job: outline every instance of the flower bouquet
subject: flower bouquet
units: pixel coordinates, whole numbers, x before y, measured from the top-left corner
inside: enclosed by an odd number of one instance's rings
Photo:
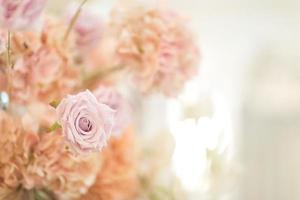
[[[137,91],[144,96],[155,93],[160,93],[166,96],[176,96],[188,80],[196,73],[199,57],[197,45],[193,36],[186,25],[186,19],[164,5],[146,6],[137,2],[121,1],[116,3],[105,21],[87,7],[85,0],[79,5],[69,6],[61,16],[46,15],[44,11],[48,0],[0,0],[0,171],[0,200],[48,200],[52,199],[73,200],[124,200],[141,199],[142,186],[139,174],[139,148],[134,117],[135,109],[134,102],[130,101],[132,90]]]

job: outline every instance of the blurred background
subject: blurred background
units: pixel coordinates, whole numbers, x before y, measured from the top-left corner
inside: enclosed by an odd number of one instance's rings
[[[145,135],[153,135],[168,131],[170,135],[169,139],[174,145],[171,155],[171,168],[181,181],[191,200],[207,199],[234,200],[300,200],[300,155],[300,5],[300,1],[296,0],[213,0],[209,1],[199,0],[172,0],[167,3],[173,8],[189,17],[191,21],[191,25],[197,34],[202,53],[202,60],[199,73],[195,79],[189,82],[180,97],[176,99],[164,99],[159,96],[152,96],[140,102],[139,133]],[[97,8],[104,17],[115,1],[109,0],[89,1],[89,5],[100,4]],[[57,12],[70,0],[50,1],[50,8]]]

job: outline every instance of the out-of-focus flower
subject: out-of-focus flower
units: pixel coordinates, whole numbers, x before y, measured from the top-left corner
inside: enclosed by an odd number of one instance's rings
[[[0,0],[0,27],[3,28],[12,30],[21,30],[28,29],[28,28],[36,26],[36,24],[46,4],[47,0]]]
[[[66,139],[71,145],[77,153],[83,153],[97,151],[101,150],[106,144],[111,134],[111,132],[114,122],[114,117],[115,111],[108,106],[99,102],[93,94],[88,90],[84,92],[79,93],[76,95],[70,95],[63,99],[57,108],[58,121],[62,127]]]
[[[13,108],[10,109],[16,113],[18,112],[21,116],[21,120],[24,131],[27,132],[39,133],[41,129],[42,130],[47,130],[55,123],[56,119],[56,114],[55,109],[49,105],[41,102],[31,102],[26,105],[26,111],[22,110],[23,106],[19,106],[22,108],[17,109],[18,105],[13,105]]]
[[[64,47],[63,47],[60,36],[61,29],[65,27],[52,20],[47,20],[41,33],[17,33],[13,35],[12,41],[13,49],[14,67],[12,71],[13,80],[12,83],[12,101],[22,104],[27,104],[34,101],[41,101],[47,103],[62,98],[73,90],[80,82],[78,78],[80,74],[78,68],[73,67],[72,56],[72,51],[68,42],[64,43]]]
[[[93,92],[95,96],[99,102],[107,105],[111,108],[116,111],[115,118],[115,122],[112,131],[112,135],[115,136],[119,136],[124,130],[124,129],[128,127],[130,122],[130,111],[131,111],[128,103],[125,99],[117,90],[112,87],[108,86],[106,87],[101,85],[98,89]]]
[[[53,49],[49,48],[40,48],[27,62],[32,65],[34,62],[34,70],[32,70],[32,77],[31,77],[34,83],[42,86],[43,87],[48,86],[49,84],[55,80],[56,76],[60,76],[60,73],[62,73],[61,69],[60,71],[62,64],[63,66],[63,62],[60,58],[59,55],[57,55]]]
[[[19,148],[23,151],[22,147],[18,147],[17,149],[14,149],[17,145],[18,139],[19,134],[20,136],[20,131],[21,131],[19,122],[14,120],[11,116],[9,116],[6,112],[0,111],[0,131],[1,135],[0,139],[0,143],[2,147],[0,153],[0,166],[1,174],[0,172],[1,178],[1,185],[7,186],[12,188],[17,186],[20,182],[20,174],[16,171],[18,171],[18,168],[22,168],[22,163],[16,163],[11,159],[15,156],[19,156],[17,157],[24,159],[22,154],[20,155],[14,155],[14,151],[15,153]],[[14,166],[16,167],[11,167]]]
[[[36,145],[38,141],[37,135],[33,133],[23,133],[21,122],[17,118],[13,117],[5,112],[0,111],[0,143],[1,147],[0,152],[0,188],[1,194],[2,199],[9,199],[15,196],[17,192],[17,188],[23,183],[23,173],[26,169],[31,160],[31,154],[33,150],[34,145]]]
[[[101,165],[101,160],[99,154],[93,154],[75,157],[66,147],[63,135],[58,133],[48,133],[40,136],[40,141],[36,146],[34,151],[32,164],[28,166],[24,176],[24,187],[28,189],[39,188],[46,188],[50,191],[53,192],[57,199],[76,199],[87,192],[88,188],[93,184],[100,169]]]
[[[138,145],[138,153],[139,157],[138,160],[137,171],[140,182],[140,186],[137,200],[138,199],[145,200],[152,200],[154,195],[158,199],[171,199],[178,200],[187,199],[184,189],[180,183],[180,182],[171,168],[171,161],[174,150],[175,145],[173,136],[167,132],[163,131],[153,135],[140,137],[137,143]],[[157,148],[158,145],[161,148]]]
[[[134,199],[137,193],[138,187],[138,179],[136,167],[136,159],[135,138],[133,130],[129,127],[126,131],[117,138],[112,138],[109,142],[107,148],[105,148],[101,154],[103,161],[101,169],[98,173],[95,183],[90,187],[86,194],[81,197],[80,200],[130,200]]]
[[[4,51],[5,53],[6,47],[6,39],[4,34],[2,33],[0,33],[0,53],[1,55]]]
[[[65,35],[65,31],[66,31],[68,26],[63,20],[59,20],[55,18],[47,17],[45,21],[44,22],[42,31],[41,35],[41,39],[42,43],[46,44],[55,48],[60,53],[62,57],[66,59],[70,62],[70,58],[74,57],[73,56],[74,51],[76,48],[76,44],[75,37],[72,31],[70,34],[67,41],[62,42],[64,39]]]
[[[73,73],[75,70],[70,67],[55,49],[47,46],[42,46],[35,52],[23,55],[23,57],[19,58],[16,62],[13,72],[14,79],[12,83],[13,95],[14,100],[21,102],[26,102],[35,99],[41,100],[46,102],[50,102],[54,99],[58,99],[70,91],[76,84],[74,79],[70,78],[69,72]],[[77,75],[74,72],[74,77]]]
[[[64,136],[59,132],[38,134],[31,132],[32,127],[25,127],[28,123],[21,122],[19,118],[11,116],[5,112],[0,111],[0,143],[1,147],[0,152],[0,199],[26,199],[27,196],[34,196],[33,191],[38,191],[44,189],[47,191],[47,196],[54,197],[50,199],[76,199],[87,192],[88,188],[93,184],[101,167],[101,159],[99,154],[93,154],[75,157],[68,149],[64,141]]]
[[[90,9],[86,8],[82,8],[80,13],[74,25],[73,29],[75,33],[76,41],[78,47],[80,48],[81,52],[91,51],[93,47],[97,46],[102,36],[104,27],[104,23],[103,23],[101,18],[95,13],[93,13]],[[72,4],[66,11],[66,18],[68,23],[70,23],[78,8],[79,7]]]
[[[117,10],[117,12],[113,12],[111,25],[115,31],[118,43],[116,49],[120,63],[130,68],[134,71],[135,79],[141,87],[143,92],[149,92],[158,91],[170,96],[178,93],[186,81],[196,74],[198,65],[199,55],[196,41],[186,25],[186,20],[172,11],[160,9],[139,7],[133,7],[123,11]]]
[[[21,83],[17,82],[23,79],[17,79],[14,82],[14,86],[19,87],[26,87],[26,84],[30,83],[29,86],[32,92],[30,95],[34,92],[34,88],[32,88],[32,85],[35,85],[39,87],[40,91],[47,90],[48,87],[51,87],[51,83],[57,80],[57,77],[61,76],[61,73],[63,73],[63,61],[55,51],[54,49],[43,46],[33,53],[17,60],[15,67],[15,71],[21,73],[23,72],[25,76],[23,80],[24,82]]]

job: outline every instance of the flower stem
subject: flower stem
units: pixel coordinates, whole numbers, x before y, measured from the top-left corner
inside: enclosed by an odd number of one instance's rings
[[[102,79],[103,78],[108,76],[123,69],[125,67],[121,66],[115,66],[113,67],[112,67],[100,70],[84,77],[82,85],[84,86],[82,87],[88,88],[92,87],[94,84],[96,82]]]
[[[83,1],[79,6],[76,12],[73,17],[72,17],[69,25],[65,33],[64,38],[64,39],[62,40],[67,41],[68,38],[70,33],[76,22],[79,16],[82,9],[82,8],[87,1],[88,0],[83,0]]]
[[[8,78],[7,91],[10,98],[11,96],[12,80],[12,69],[11,52],[11,33],[9,30],[7,33],[7,80]]]
[[[51,132],[55,131],[60,128],[61,128],[61,125],[57,122],[55,122],[49,129],[48,131]]]

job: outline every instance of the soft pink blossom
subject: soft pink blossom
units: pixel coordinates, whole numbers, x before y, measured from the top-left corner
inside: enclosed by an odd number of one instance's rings
[[[0,27],[3,28],[7,29],[20,30],[27,29],[36,25],[37,20],[38,21],[41,14],[46,4],[47,0],[0,0]]]
[[[113,127],[112,132],[113,136],[117,136],[121,134],[124,130],[126,128],[129,126],[131,116],[130,114],[131,110],[129,105],[125,98],[115,89],[111,87],[108,87],[100,86],[94,93],[95,96],[99,102],[107,105],[116,111],[115,119],[115,123]]]
[[[114,121],[114,117],[115,111],[106,105],[101,103],[97,101],[96,97],[88,90],[84,91],[86,92],[81,92],[75,95],[70,95],[63,99],[57,108],[58,121],[62,127],[66,139],[77,153],[83,153],[97,151],[101,150],[106,144],[110,136]]]
[[[92,47],[96,47],[99,42],[103,34],[104,24],[102,20],[98,15],[87,8],[82,8],[79,16],[77,19],[73,28],[76,38],[76,42],[79,48],[83,51],[91,50],[89,49]],[[72,18],[75,14],[78,8],[78,6],[72,5],[66,10],[66,19],[69,24]]]
[[[176,95],[182,88],[185,82],[197,73],[199,54],[197,43],[186,24],[186,20],[174,12],[167,10],[153,8],[137,7],[133,7],[123,11],[113,13],[111,23],[117,38],[117,46],[116,53],[121,65],[124,65],[133,70],[135,80],[143,92],[161,92],[169,96]]]

